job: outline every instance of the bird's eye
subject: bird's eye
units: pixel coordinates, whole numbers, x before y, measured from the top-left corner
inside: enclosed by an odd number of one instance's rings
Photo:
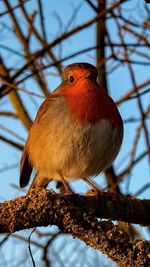
[[[72,76],[69,77],[69,82],[72,83],[74,82],[74,77]]]

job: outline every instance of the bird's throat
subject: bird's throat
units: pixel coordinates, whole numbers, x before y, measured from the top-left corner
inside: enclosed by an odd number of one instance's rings
[[[106,119],[110,120],[113,124],[117,124],[122,122],[121,121],[120,115],[113,101],[102,89],[96,88],[94,89],[96,90],[87,90],[76,95],[76,94],[72,95],[68,95],[66,99],[67,100],[67,104],[70,111],[74,118],[83,124],[95,123],[101,120],[102,119]]]

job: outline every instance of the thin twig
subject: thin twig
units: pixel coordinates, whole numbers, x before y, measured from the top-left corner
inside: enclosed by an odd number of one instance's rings
[[[31,248],[31,237],[35,230],[35,227],[31,232],[28,239],[29,241],[29,247],[28,245],[30,256],[31,256],[31,260],[33,265],[33,267],[37,267],[36,266],[33,256]]]

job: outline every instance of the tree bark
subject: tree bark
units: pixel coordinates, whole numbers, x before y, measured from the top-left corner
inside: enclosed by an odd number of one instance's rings
[[[150,201],[121,196],[110,192],[101,192],[98,196],[94,196],[66,195],[66,196],[54,193],[53,191],[44,189],[32,189],[28,195],[11,200],[0,204],[0,233],[13,232],[29,228],[40,226],[57,225],[62,232],[71,234],[74,238],[78,238],[84,241],[88,245],[107,254],[110,258],[126,267],[133,266],[141,267],[150,266],[150,242],[142,240],[134,243],[131,243],[127,234],[123,233],[119,228],[110,221],[101,221],[96,218],[110,218],[114,220],[121,220],[132,223],[138,223],[146,225],[150,225]]]

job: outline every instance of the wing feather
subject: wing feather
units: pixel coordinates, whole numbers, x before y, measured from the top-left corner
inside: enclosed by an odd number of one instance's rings
[[[30,143],[30,132],[29,134],[26,143],[24,147],[21,159],[20,166],[20,187],[22,188],[26,186],[29,182],[33,167],[30,161],[29,156],[29,145],[33,145],[31,144]],[[56,96],[51,95],[43,102],[38,111],[34,122],[30,130],[31,131],[32,131],[32,127],[36,126],[34,125],[39,123],[41,123],[40,122],[47,112],[49,108],[51,108],[52,103],[53,105],[53,99],[55,99],[58,97]]]

